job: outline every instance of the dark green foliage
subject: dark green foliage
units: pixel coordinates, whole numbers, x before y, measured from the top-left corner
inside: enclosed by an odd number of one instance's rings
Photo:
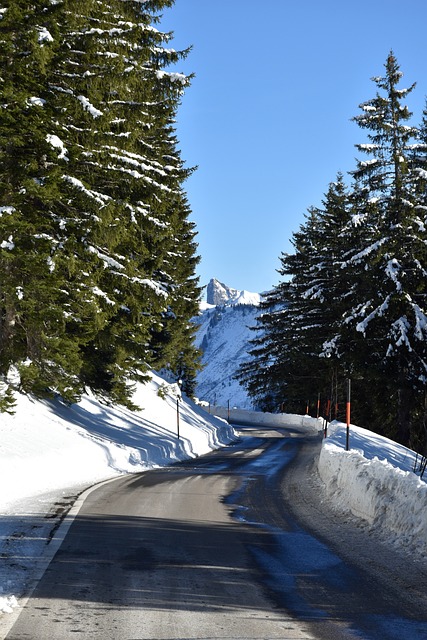
[[[182,186],[189,173],[180,158],[172,122],[189,78],[164,70],[187,54],[165,48],[170,36],[154,28],[160,10],[173,4],[171,0],[140,2],[113,0],[107,3],[94,0],[32,3],[15,0],[8,3],[0,21],[0,270],[0,375],[5,376],[12,365],[19,366],[22,388],[38,395],[59,393],[68,401],[76,400],[87,385],[116,401],[130,403],[131,381],[145,380],[148,369],[159,361],[177,362],[185,352],[190,370],[197,357],[191,332],[185,332],[200,294],[194,274],[196,245]],[[169,333],[170,354],[163,356],[154,335]],[[176,307],[174,324],[169,321],[169,309]],[[170,255],[181,253],[182,259],[171,264]]]
[[[0,412],[4,413],[15,414],[15,399],[13,389],[11,385],[1,382],[0,385]]]
[[[334,333],[337,323],[336,310],[339,305],[343,305],[348,289],[344,275],[335,267],[340,251],[341,235],[349,219],[349,201],[343,179],[339,174],[336,183],[332,183],[323,203],[323,209],[312,208],[306,217],[306,222],[293,237],[295,254],[282,254],[280,274],[285,278],[266,298],[261,307],[263,312],[259,319],[257,328],[261,336],[254,341],[256,349],[252,354],[256,358],[244,366],[241,372],[241,378],[251,392],[259,405],[264,407],[263,395],[267,394],[268,409],[283,407],[289,412],[301,412],[309,399],[317,398],[318,392],[329,393],[331,373],[344,364],[337,360],[335,352]]]

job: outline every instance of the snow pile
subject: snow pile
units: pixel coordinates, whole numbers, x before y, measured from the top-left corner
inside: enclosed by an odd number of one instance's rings
[[[18,602],[15,596],[8,596],[4,597],[0,597],[0,612],[3,613],[12,613],[14,608],[15,608],[19,607]]]
[[[427,483],[414,473],[416,466],[416,453],[388,439],[356,426],[350,425],[350,451],[345,451],[346,435],[346,424],[334,423],[328,428],[328,437],[323,443],[318,464],[319,474],[325,484],[327,494],[335,506],[361,519],[366,526],[386,536],[390,542],[411,552],[415,552],[427,557]]]
[[[228,407],[210,406],[209,409],[210,413],[224,419],[229,419],[234,425],[250,425],[274,427],[290,427],[303,428],[307,432],[317,433],[323,430],[323,420],[306,415],[279,413],[258,412],[253,410],[247,410],[239,408]]]

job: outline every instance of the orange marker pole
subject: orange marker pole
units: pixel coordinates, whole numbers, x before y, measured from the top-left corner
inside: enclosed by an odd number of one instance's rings
[[[330,422],[331,420],[331,401],[332,400],[328,399],[326,409],[326,417],[325,424],[324,435],[325,439],[327,437],[328,421]]]
[[[351,380],[347,378],[347,391],[346,414],[346,421],[347,425],[346,434],[346,451],[350,450],[349,449],[350,422],[351,406]]]

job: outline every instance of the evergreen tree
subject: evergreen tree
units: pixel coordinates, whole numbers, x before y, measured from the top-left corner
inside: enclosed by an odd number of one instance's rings
[[[0,62],[2,68],[0,186],[0,246],[3,278],[0,346],[1,350],[1,373],[5,376],[12,362],[20,365],[23,388],[37,392],[56,390],[70,399],[77,398],[84,384],[103,391],[110,397],[126,403],[130,393],[129,380],[142,380],[152,360],[152,327],[162,325],[168,305],[180,286],[194,306],[199,294],[194,276],[174,282],[169,255],[181,240],[189,245],[178,248],[195,264],[193,236],[184,233],[188,208],[182,198],[182,183],[189,174],[181,162],[171,123],[189,77],[163,70],[187,54],[168,49],[163,45],[172,37],[155,29],[158,11],[173,4],[172,0],[111,2],[65,0],[60,3],[9,2],[0,25],[3,47]]]
[[[162,315],[159,324],[152,329],[151,347],[152,353],[151,361],[154,368],[165,370],[168,376],[176,380],[182,380],[182,389],[187,395],[193,396],[196,385],[196,374],[200,367],[199,362],[201,354],[194,344],[197,327],[191,320],[198,315],[201,292],[195,272],[199,259],[196,254],[195,231],[195,225],[187,219],[188,206],[186,198],[184,194],[177,201],[173,214],[176,218],[173,223],[176,235],[168,253],[165,269],[167,269],[169,285],[168,307]]]
[[[370,159],[358,161],[351,192],[347,193],[341,177],[331,185],[320,209],[312,208],[306,223],[294,237],[295,254],[282,257],[281,275],[286,278],[266,299],[267,312],[260,316],[259,327],[265,333],[254,342],[253,359],[241,370],[241,379],[255,398],[267,398],[271,392],[276,400],[280,394],[293,402],[302,392],[308,397],[324,387],[327,381],[350,376],[354,378],[355,416],[406,444],[420,445],[426,431],[427,329],[426,302],[426,221],[427,137],[426,112],[420,130],[407,124],[412,115],[403,102],[415,86],[404,89],[398,87],[402,75],[394,55],[390,53],[385,64],[386,76],[373,78],[379,90],[373,99],[361,105],[362,113],[355,118],[360,127],[368,130],[368,143],[356,145]],[[274,304],[279,304],[279,310],[273,311]]]
[[[69,296],[70,286],[60,265],[62,251],[60,221],[53,209],[58,199],[58,167],[65,158],[49,123],[49,113],[46,100],[46,89],[49,70],[55,54],[52,35],[45,23],[54,23],[52,4],[42,2],[37,5],[10,1],[0,23],[1,52],[0,119],[0,265],[2,276],[1,288],[0,373],[5,378],[12,363],[18,364],[21,370],[21,382],[24,389],[44,393],[49,389],[57,390],[66,398],[72,398],[82,389],[78,377],[80,366],[79,346],[67,331],[67,324],[78,322],[74,295]],[[85,316],[88,312],[87,305],[83,301],[78,305]]]
[[[264,406],[266,398],[271,408],[271,398],[275,406],[286,406],[288,411],[301,411],[308,401],[317,398],[320,392],[324,397],[330,396],[331,380],[337,377],[337,370],[344,367],[335,344],[337,327],[348,292],[340,269],[342,232],[349,220],[349,199],[343,177],[340,173],[336,182],[331,184],[323,202],[323,208],[311,208],[306,217],[306,222],[293,237],[294,254],[283,254],[281,258],[282,267],[279,273],[284,279],[267,297],[262,306],[263,313],[258,320],[257,329],[261,335],[254,341],[255,348],[251,353],[253,359],[242,367],[239,377],[260,405]]]
[[[239,381],[247,390],[252,399],[254,405],[258,410],[270,412],[278,411],[284,401],[285,393],[284,381],[280,374],[279,355],[281,351],[277,337],[281,334],[281,317],[285,312],[285,293],[280,285],[263,295],[260,303],[256,326],[254,328],[259,335],[251,341],[252,348],[249,353],[251,358],[240,366],[236,376]]]
[[[357,145],[359,150],[373,156],[369,161],[359,161],[354,175],[369,193],[370,202],[375,204],[375,217],[370,224],[372,235],[362,252],[356,251],[349,261],[358,264],[358,274],[364,274],[358,281],[355,302],[344,316],[344,323],[359,332],[364,342],[364,353],[376,354],[370,361],[369,371],[376,376],[389,377],[395,381],[395,392],[392,400],[395,406],[396,425],[395,438],[407,445],[410,439],[411,409],[416,405],[419,392],[425,383],[427,367],[426,339],[427,335],[425,269],[425,231],[419,224],[419,213],[416,196],[416,185],[419,174],[413,162],[413,140],[417,133],[416,129],[406,124],[412,115],[402,102],[415,86],[402,90],[398,86],[402,74],[392,52],[387,58],[385,76],[374,79],[380,91],[375,98],[361,105],[363,113],[355,118],[359,126],[370,131],[368,144]]]

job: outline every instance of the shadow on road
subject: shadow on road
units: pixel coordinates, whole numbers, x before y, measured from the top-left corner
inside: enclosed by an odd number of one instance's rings
[[[66,601],[76,610],[83,606],[94,612],[138,611],[223,613],[232,612],[249,617],[257,611],[267,617],[278,611],[289,612],[318,631],[318,638],[347,638],[355,635],[329,635],[329,623],[362,633],[356,637],[386,640],[419,640],[427,638],[427,622],[423,619],[405,617],[388,595],[375,592],[375,585],[369,584],[369,576],[346,563],[324,543],[298,526],[284,503],[280,485],[286,479],[285,468],[293,463],[299,445],[296,437],[271,434],[268,443],[258,430],[256,438],[248,438],[233,446],[200,459],[178,464],[170,468],[130,477],[114,483],[75,518],[57,554],[34,591],[30,613],[32,620],[42,616],[58,617],[59,610]],[[173,502],[180,496],[181,505],[202,504],[204,500],[213,510],[218,507],[217,488],[231,486],[235,489],[223,495],[222,508],[238,517],[233,520],[189,508],[185,518]],[[142,501],[147,492],[151,495],[150,508],[156,514],[156,502],[161,503],[160,516],[153,516]],[[111,491],[120,498],[115,503],[115,515],[108,513],[105,506],[111,498]],[[121,498],[138,507],[140,515],[130,515]],[[11,638],[21,638],[19,620]],[[209,473],[211,485],[201,477]],[[309,446],[316,446],[315,439],[311,437]]]

